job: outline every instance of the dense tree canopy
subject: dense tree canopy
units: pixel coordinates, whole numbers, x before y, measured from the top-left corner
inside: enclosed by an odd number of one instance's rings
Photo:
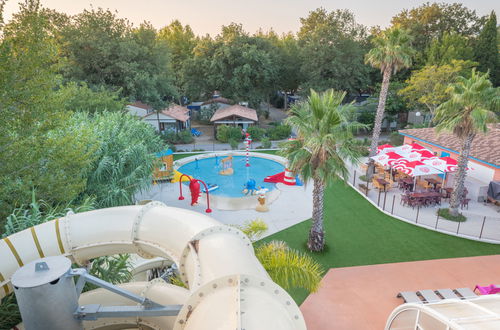
[[[478,39],[474,49],[475,59],[479,64],[478,69],[483,72],[490,72],[491,82],[495,85],[500,85],[500,58],[497,35],[497,20],[494,10],[492,12]]]
[[[323,9],[318,9],[309,13],[308,17],[301,19],[301,27],[298,33],[299,44],[301,48],[302,70],[304,77],[302,88],[307,91],[311,88],[320,91],[330,89],[345,90],[352,94],[357,95],[370,85],[369,74],[370,68],[364,64],[364,57],[368,47],[366,40],[367,33],[366,28],[356,22],[353,14],[347,10],[337,10],[330,13]]]
[[[421,64],[425,61],[424,52],[430,45],[432,40],[441,38],[445,32],[450,33],[457,33],[466,37],[472,37],[478,35],[484,22],[484,18],[479,17],[474,9],[472,10],[459,3],[431,3],[427,2],[420,6],[410,9],[406,9],[393,17],[391,23],[400,25],[403,28],[409,30],[414,39],[414,46],[418,52],[417,55],[417,64]]]
[[[148,23],[143,23],[137,28],[133,28],[125,19],[117,18],[115,14],[108,10],[99,9],[86,10],[71,18],[70,24],[62,29],[63,43],[63,51],[68,58],[68,63],[65,67],[64,74],[67,79],[87,82],[91,87],[98,86],[104,86],[112,90],[121,90],[124,97],[141,100],[157,108],[162,108],[171,100],[177,97],[169,64],[169,50],[165,41],[159,39],[155,29]]]

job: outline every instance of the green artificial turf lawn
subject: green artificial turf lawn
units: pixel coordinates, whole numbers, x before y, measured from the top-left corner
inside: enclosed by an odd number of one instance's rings
[[[311,221],[305,221],[268,237],[260,241],[280,240],[285,241],[291,247],[311,255],[322,264],[326,272],[329,268],[376,264],[433,259],[500,254],[500,245],[491,244],[468,240],[443,234],[415,226],[390,217],[379,211],[350,187],[342,182],[336,182],[326,190],[324,203],[325,215],[324,221],[327,249],[320,253],[311,253],[305,248]],[[299,305],[307,296],[306,292],[302,290],[291,290],[291,294]]]

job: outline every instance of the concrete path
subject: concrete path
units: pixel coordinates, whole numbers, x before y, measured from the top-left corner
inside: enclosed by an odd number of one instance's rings
[[[330,269],[321,282],[322,286],[317,293],[309,295],[300,308],[304,315],[308,330],[323,330],[327,329],[346,330],[360,329],[369,330],[377,330],[384,329],[385,324],[393,309],[403,303],[402,299],[395,297],[400,291],[416,291],[426,289],[436,290],[446,288],[456,289],[466,287],[472,290],[476,284],[485,285],[499,282],[500,274],[500,255],[491,256],[433,260],[352,267]]]
[[[225,224],[241,225],[247,222],[258,218],[263,220],[268,226],[268,230],[264,236],[267,236],[287,228],[305,220],[310,218],[312,214],[312,184],[304,187],[291,186],[287,186],[283,184],[276,184],[281,193],[277,200],[269,205],[269,211],[263,213],[252,210],[246,210],[230,211],[213,209],[213,212],[208,215]],[[199,205],[194,206],[190,206],[190,198],[188,197],[184,200],[178,200],[179,192],[179,187],[178,183],[164,183],[153,185],[149,190],[138,194],[135,200],[153,200],[160,201],[169,206],[179,207],[196,211],[201,213],[205,213],[206,205],[202,200]],[[189,194],[188,190],[183,189],[184,194]]]

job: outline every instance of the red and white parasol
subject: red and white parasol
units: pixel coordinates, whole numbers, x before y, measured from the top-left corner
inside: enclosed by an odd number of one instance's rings
[[[427,150],[418,150],[414,152],[421,154],[420,161],[427,160],[437,158],[433,153]]]
[[[382,165],[383,166],[391,165],[396,161],[400,159],[403,159],[403,156],[398,154],[394,152],[386,152],[388,153],[383,153],[373,157],[371,157],[374,161]]]
[[[426,160],[423,162],[428,165],[432,166],[444,172],[453,172],[457,170],[458,168],[458,162],[454,159],[450,157],[442,157],[434,159]],[[471,170],[470,166],[467,170]]]
[[[420,161],[412,161],[408,162],[400,162],[394,165],[394,168],[413,177],[425,175],[439,174],[443,173],[441,171]]]
[[[395,147],[389,144],[385,144],[377,147],[377,154],[383,154],[389,152],[393,152]]]

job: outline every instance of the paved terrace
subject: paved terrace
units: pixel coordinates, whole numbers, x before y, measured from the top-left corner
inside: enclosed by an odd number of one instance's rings
[[[464,209],[460,211],[467,217],[467,221],[460,223],[436,217],[438,208],[445,208],[449,206],[449,201],[442,199],[442,205],[438,206],[415,208],[401,205],[401,197],[402,191],[396,187],[392,187],[386,194],[383,192],[379,194],[379,190],[374,188],[370,182],[370,190],[366,196],[369,201],[380,209],[401,220],[419,225],[426,228],[461,237],[495,243],[500,243],[500,218],[499,207],[493,205],[475,201],[477,198],[471,198],[468,209]],[[349,183],[359,190],[358,184],[366,183],[358,178],[365,173],[355,166],[351,166]],[[472,180],[466,183],[466,187],[472,185],[478,185]],[[354,181],[354,174],[356,174],[356,178]],[[365,192],[361,193],[365,196]]]
[[[361,329],[368,330],[383,330],[387,320],[393,309],[403,303],[402,299],[395,297],[400,291],[416,291],[426,289],[460,288],[465,287],[473,289],[476,284],[487,285],[500,282],[500,255],[491,256],[445,259],[351,267],[330,269],[322,281],[322,286],[318,292],[309,296],[300,307],[309,330],[322,330],[326,329],[347,330]]]

